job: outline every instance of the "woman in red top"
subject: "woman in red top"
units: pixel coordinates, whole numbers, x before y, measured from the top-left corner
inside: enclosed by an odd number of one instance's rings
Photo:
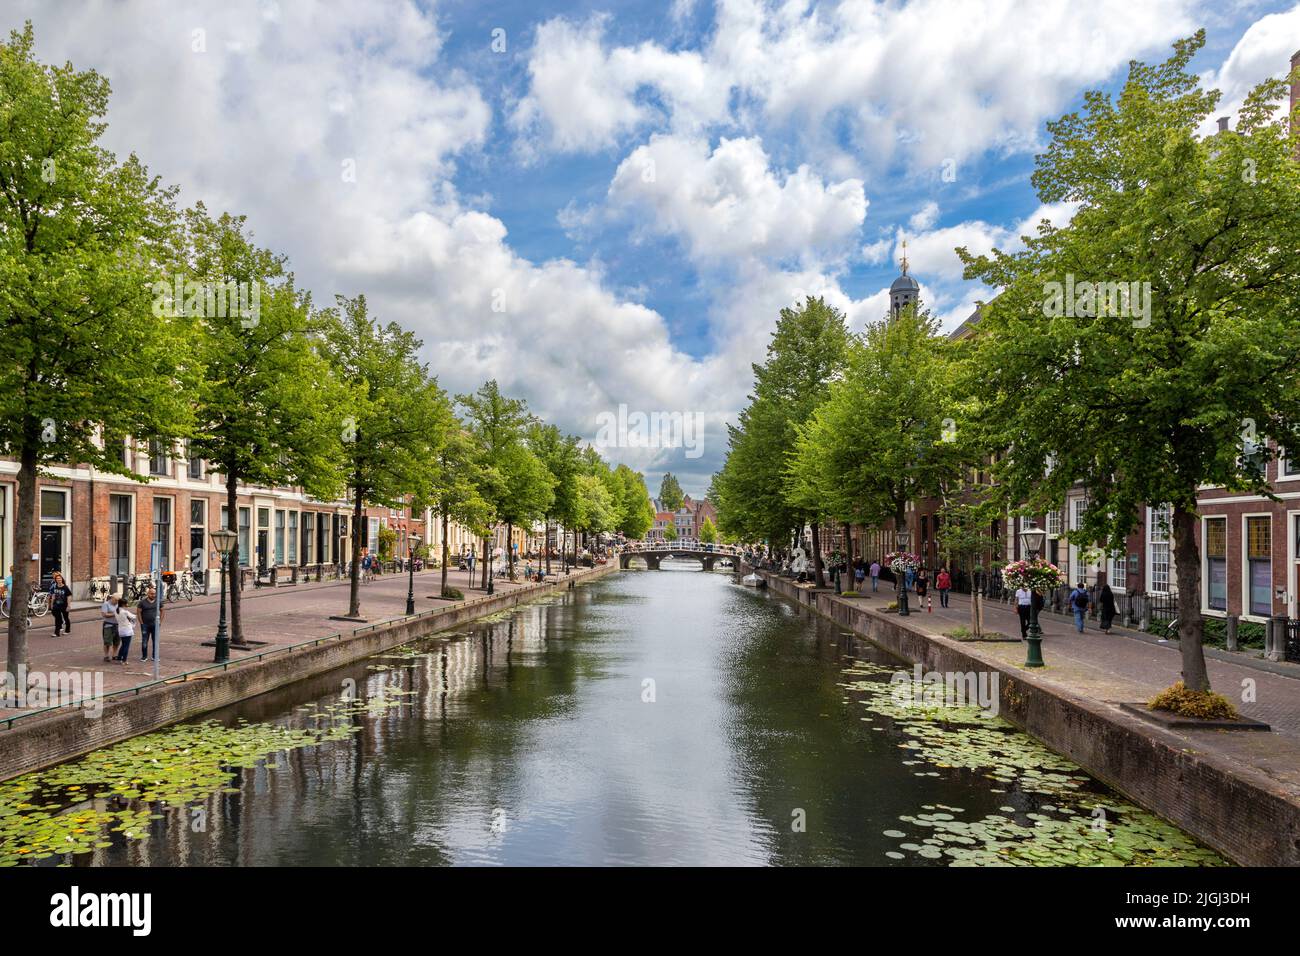
[[[951,587],[951,578],[949,573],[946,568],[941,568],[936,576],[935,583],[936,590],[939,592],[941,607],[946,609],[949,605],[948,600]]]

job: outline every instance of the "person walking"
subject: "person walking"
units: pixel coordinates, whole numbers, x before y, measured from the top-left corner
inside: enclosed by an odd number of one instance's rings
[[[54,637],[60,636],[61,628],[70,634],[71,630],[70,620],[68,615],[71,592],[61,572],[55,570],[52,574],[52,581],[48,591],[48,605],[53,615],[54,621]]]
[[[104,662],[111,661],[120,643],[120,638],[117,625],[117,608],[121,599],[116,595],[110,595],[101,603],[102,635]]]
[[[918,600],[918,607],[924,606],[924,602],[928,591],[929,581],[926,571],[922,568],[917,571],[914,581],[915,590]]]
[[[1032,591],[1026,588],[1020,588],[1015,592],[1016,606],[1019,621],[1022,641],[1027,638],[1030,624],[1031,608],[1034,596]]]
[[[157,657],[157,643],[158,625],[161,619],[163,611],[157,596],[156,589],[152,585],[147,589],[145,597],[137,604],[140,624],[142,661],[150,660],[150,649],[152,643],[153,657]]]
[[[935,587],[939,594],[941,608],[949,608],[949,595],[952,585],[951,575],[947,569],[941,567],[935,579]]]
[[[125,665],[128,657],[129,647],[137,625],[137,616],[130,610],[126,601],[122,601],[117,605],[116,618],[117,630],[120,642],[120,647],[116,656],[117,663]]]
[[[1097,598],[1097,602],[1100,628],[1103,633],[1109,634],[1116,614],[1116,601],[1109,584],[1103,584]]]
[[[875,592],[878,590],[878,582],[881,569],[881,564],[877,561],[873,561],[870,566],[869,571],[872,583],[872,591]]]
[[[1069,602],[1074,615],[1074,620],[1077,631],[1082,634],[1085,629],[1085,616],[1091,603],[1091,599],[1083,582],[1081,580],[1069,596]]]
[[[855,590],[860,593],[863,589],[866,575],[866,570],[861,559],[857,559],[854,563],[853,573],[854,577]]]

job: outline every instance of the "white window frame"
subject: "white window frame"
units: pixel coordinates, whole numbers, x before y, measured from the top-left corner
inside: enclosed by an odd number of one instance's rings
[[[1146,540],[1146,588],[1147,593],[1164,594],[1174,593],[1169,587],[1173,567],[1172,560],[1172,509],[1167,506],[1152,507],[1148,505],[1145,536]],[[1154,557],[1156,545],[1163,545],[1164,549],[1165,587],[1161,590],[1156,590],[1156,564]],[[1168,515],[1163,532],[1158,537],[1156,516],[1162,512]]]
[[[1225,594],[1225,608],[1222,610],[1211,608],[1208,603],[1209,599],[1209,563],[1210,557],[1208,553],[1208,526],[1211,521],[1223,521],[1225,537],[1225,587],[1230,578],[1230,568],[1228,560],[1230,549],[1227,544],[1228,515],[1211,514],[1201,516],[1201,610],[1203,615],[1226,618],[1228,612],[1226,607],[1230,602],[1230,594]]]
[[[1273,592],[1274,570],[1271,565],[1273,561],[1272,520],[1274,516],[1272,512],[1243,513],[1240,518],[1240,527],[1241,541],[1239,570],[1241,589],[1241,608],[1240,619],[1266,624],[1270,616],[1251,613],[1249,541],[1248,536],[1248,518],[1264,518],[1269,520],[1270,534],[1270,581],[1269,585],[1270,605],[1270,614],[1274,605]]]
[[[1276,480],[1280,482],[1287,481],[1300,481],[1300,470],[1295,474],[1289,475],[1285,474],[1288,464],[1289,458],[1285,450],[1279,446],[1276,462],[1277,467],[1276,474]]]
[[[1107,580],[1112,588],[1120,588],[1127,591],[1127,566],[1128,562],[1126,550],[1121,550],[1108,556]]]

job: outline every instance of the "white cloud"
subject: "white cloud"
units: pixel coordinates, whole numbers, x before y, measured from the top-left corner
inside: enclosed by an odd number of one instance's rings
[[[656,135],[645,145],[638,147],[619,165],[608,191],[611,204],[649,212],[648,228],[682,237],[697,261],[753,255],[765,258],[808,257],[846,250],[863,223],[868,205],[861,180],[850,179],[828,184],[804,165],[787,174],[773,170],[758,138],[723,140],[711,152],[707,141],[668,135]]]
[[[1200,79],[1205,87],[1218,89],[1224,94],[1216,115],[1207,119],[1201,131],[1204,135],[1216,130],[1218,116],[1235,117],[1248,93],[1261,82],[1270,78],[1283,78],[1290,72],[1290,57],[1300,48],[1300,3],[1287,12],[1267,15],[1250,25],[1219,69],[1205,72]]]

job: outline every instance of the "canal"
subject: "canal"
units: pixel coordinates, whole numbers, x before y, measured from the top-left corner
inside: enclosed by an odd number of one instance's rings
[[[745,865],[1222,865],[1223,861],[1162,821],[1132,806],[998,718],[901,696],[891,676],[906,668],[823,619],[715,573],[667,565],[662,572],[625,572],[536,603],[249,701],[199,720],[117,745],[59,767],[0,784],[0,865],[153,865],[738,864]]]

